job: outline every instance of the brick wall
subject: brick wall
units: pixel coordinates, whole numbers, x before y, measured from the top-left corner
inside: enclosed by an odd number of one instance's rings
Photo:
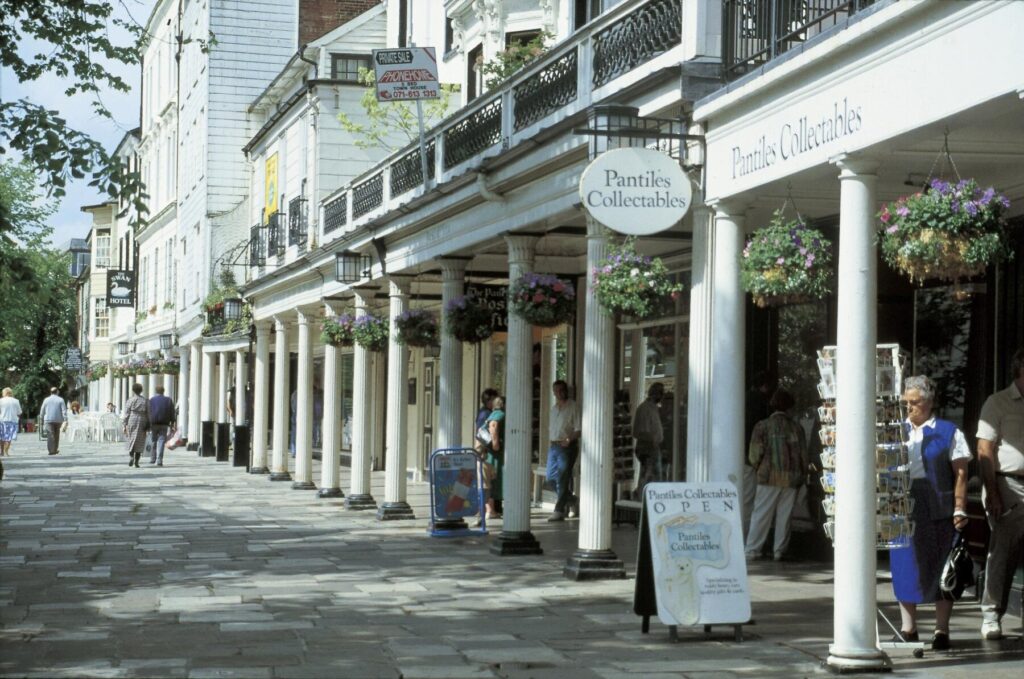
[[[300,46],[318,38],[375,6],[379,4],[381,0],[299,0],[299,37],[298,42]]]

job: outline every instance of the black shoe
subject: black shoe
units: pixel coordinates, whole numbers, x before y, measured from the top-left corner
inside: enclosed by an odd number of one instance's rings
[[[933,637],[932,644],[932,650],[942,651],[949,650],[951,647],[950,639],[948,633],[936,631]]]
[[[163,466],[163,464],[161,461],[159,464],[158,462],[156,466],[161,467]]]
[[[130,458],[128,466],[131,467],[135,466],[134,465],[134,460]]]
[[[919,635],[916,630],[912,632],[901,631],[899,634],[894,634],[891,639],[892,642],[902,643],[909,642],[919,642]]]

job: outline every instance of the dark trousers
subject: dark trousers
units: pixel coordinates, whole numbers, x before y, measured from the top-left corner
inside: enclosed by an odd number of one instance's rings
[[[49,455],[56,455],[59,451],[59,444],[61,429],[64,423],[59,423],[47,422],[45,426],[47,427],[47,447]]]

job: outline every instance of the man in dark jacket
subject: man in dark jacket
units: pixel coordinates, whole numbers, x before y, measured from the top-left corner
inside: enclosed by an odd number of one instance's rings
[[[172,399],[164,395],[164,386],[155,386],[156,394],[149,399],[149,417],[152,448],[150,463],[159,466],[163,466],[163,455],[168,432],[175,419],[175,407]]]

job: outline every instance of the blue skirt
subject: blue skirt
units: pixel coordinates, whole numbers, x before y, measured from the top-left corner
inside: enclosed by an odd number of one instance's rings
[[[916,604],[932,603],[940,599],[939,582],[942,569],[952,548],[956,532],[951,516],[933,520],[927,509],[928,482],[924,480],[914,480],[910,494],[914,501],[914,508],[911,514],[915,527],[910,546],[890,551],[890,562],[895,598],[900,602]]]
[[[17,439],[18,427],[18,421],[0,421],[0,441],[5,442],[10,442]]]

